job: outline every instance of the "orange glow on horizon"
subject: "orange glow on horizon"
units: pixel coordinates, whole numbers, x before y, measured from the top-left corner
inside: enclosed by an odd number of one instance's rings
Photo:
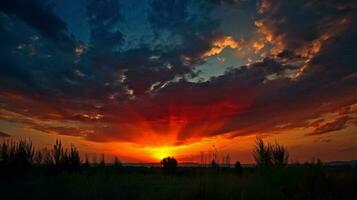
[[[160,147],[148,148],[148,150],[150,153],[152,158],[159,161],[166,157],[171,156],[175,157],[174,147],[166,146],[162,146],[164,147]]]

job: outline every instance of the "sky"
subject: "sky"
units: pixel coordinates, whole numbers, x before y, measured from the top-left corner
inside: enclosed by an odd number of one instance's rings
[[[290,162],[303,162],[318,158],[324,161],[357,159],[357,24],[353,22],[357,15],[357,2],[352,0],[327,0],[323,1],[293,0],[122,0],[1,0],[0,5],[0,138],[31,139],[37,148],[50,148],[58,137],[65,145],[75,144],[82,154],[93,160],[103,152],[108,160],[117,155],[123,162],[156,162],[166,156],[174,156],[181,162],[199,162],[212,159],[212,153],[216,152],[220,161],[229,157],[232,161],[239,160],[243,163],[254,162],[251,153],[256,137],[262,137],[266,141],[282,143],[290,151]]]

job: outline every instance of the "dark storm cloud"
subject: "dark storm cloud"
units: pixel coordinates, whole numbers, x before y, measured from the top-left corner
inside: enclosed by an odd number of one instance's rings
[[[48,38],[62,49],[65,51],[72,51],[74,47],[74,44],[70,36],[67,31],[66,23],[52,13],[49,7],[45,8],[42,1],[37,1],[15,0],[5,0],[0,2],[0,11],[5,13],[11,17],[16,17],[37,30],[46,37]]]
[[[325,114],[339,112],[343,109],[350,110],[346,118],[356,112],[350,107],[357,102],[356,48],[357,44],[356,27],[352,20],[355,16],[355,4],[348,1],[318,1],[308,2],[294,1],[290,4],[286,1],[263,1],[261,10],[265,12],[259,16],[262,23],[258,28],[268,35],[272,35],[271,45],[281,48],[276,54],[266,56],[260,61],[251,64],[230,69],[223,75],[204,82],[191,82],[181,77],[191,73],[196,65],[204,63],[203,54],[212,48],[212,42],[224,36],[217,20],[211,19],[212,11],[222,3],[199,1],[149,1],[147,17],[154,36],[150,44],[139,43],[138,47],[127,49],[121,49],[127,38],[120,29],[124,21],[121,2],[113,0],[107,1],[87,1],[86,10],[91,39],[87,45],[69,37],[65,24],[49,10],[35,9],[29,19],[23,19],[28,12],[11,6],[5,10],[2,3],[0,34],[1,45],[0,88],[0,119],[26,124],[36,130],[59,134],[79,136],[95,141],[129,141],[133,142],[151,132],[164,135],[176,130],[178,144],[207,137],[229,133],[231,137],[250,134],[271,133],[305,127],[315,127],[320,134],[333,129],[342,129],[348,125],[340,119],[327,124],[317,120]],[[49,16],[47,20],[54,20],[51,25],[38,25],[39,16]],[[74,46],[67,51],[63,52],[61,41]],[[56,123],[54,125],[42,124],[46,119]],[[84,49],[75,51],[79,44],[84,45]],[[164,38],[169,35],[168,45]],[[25,1],[13,1],[24,4]]]
[[[350,1],[336,1],[332,0],[322,1],[304,1],[294,0],[290,1],[272,0],[264,0],[261,2],[260,11],[263,13],[261,21],[262,31],[267,33],[272,37],[269,39],[276,43],[281,42],[285,49],[290,50],[298,50],[302,51],[311,48],[319,46],[322,42],[350,28],[347,24],[354,27],[352,21],[355,17],[356,2]]]
[[[3,91],[21,93],[30,97],[43,95],[49,98],[55,98],[70,99],[93,98],[106,97],[111,90],[122,91],[121,86],[111,86],[103,87],[106,81],[110,81],[114,79],[112,76],[115,71],[110,69],[103,70],[92,67],[95,66],[88,57],[80,58],[76,49],[80,42],[75,40],[69,33],[66,27],[66,23],[54,14],[51,9],[45,8],[45,1],[2,1],[1,24],[1,38],[2,42],[1,51],[1,79]],[[100,57],[99,52],[104,53],[109,51],[104,47],[109,41],[113,41],[116,37],[110,35],[107,29],[111,29],[110,22],[106,22],[106,27],[100,27],[97,20],[101,22],[111,20],[114,24],[118,17],[114,15],[109,19],[104,15],[99,4],[96,8],[100,9],[100,14],[91,11],[88,20],[93,27],[92,41],[100,50],[90,52]],[[114,4],[109,4],[115,10]],[[88,9],[92,8],[88,5]],[[92,58],[96,56],[88,56]]]
[[[52,12],[41,7],[42,4],[31,1],[2,1],[0,12],[0,36],[1,44],[0,48],[1,78],[1,87],[3,91],[10,90],[21,90],[26,93],[31,93],[35,92],[44,93],[49,92],[50,89],[45,87],[52,87],[46,82],[54,77],[61,77],[60,72],[66,71],[65,67],[55,67],[60,66],[68,66],[68,58],[74,58],[73,49],[75,42],[71,38],[66,30],[65,23],[55,16]]]

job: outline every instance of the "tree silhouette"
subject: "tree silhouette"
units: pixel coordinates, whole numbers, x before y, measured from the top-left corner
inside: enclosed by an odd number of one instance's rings
[[[160,163],[162,168],[167,172],[173,172],[177,166],[177,164],[178,164],[176,159],[173,157],[167,157],[163,159],[162,159]]]

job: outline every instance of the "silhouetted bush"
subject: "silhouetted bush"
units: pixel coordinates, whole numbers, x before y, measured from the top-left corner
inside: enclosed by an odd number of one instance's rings
[[[56,140],[56,141],[51,150],[44,149],[35,151],[32,144],[31,140],[20,140],[16,141],[8,140],[4,140],[0,145],[0,165],[1,171],[5,174],[8,172],[12,172],[23,171],[30,168],[35,164],[39,166],[44,166],[47,170],[47,172],[54,173],[66,171],[79,171],[81,168],[81,162],[79,152],[73,144],[68,151],[64,149],[60,140]]]
[[[79,171],[81,167],[81,161],[80,156],[78,151],[74,145],[71,145],[70,151],[69,151],[68,155],[66,155],[68,161],[67,164],[67,169],[70,171]]]
[[[272,148],[270,144],[265,144],[262,138],[257,138],[256,140],[256,144],[253,151],[253,156],[258,166],[271,166],[272,164]]]
[[[48,167],[53,167],[54,165],[54,163],[51,151],[50,151],[46,148],[45,147],[42,151],[43,159],[43,161],[42,161],[45,167],[50,168]]]
[[[59,170],[61,169],[66,161],[65,160],[65,153],[62,144],[60,140],[56,140],[56,142],[53,146],[52,153],[51,151],[52,155],[53,163],[56,169],[57,168]]]
[[[289,154],[286,148],[282,145],[276,143],[276,144],[272,146],[272,155],[273,163],[276,165],[286,165],[288,164]]]
[[[243,171],[240,161],[237,161],[235,164],[235,170],[238,175],[242,175]]]
[[[71,147],[68,152],[68,150],[63,148],[62,143],[60,140],[56,140],[56,142],[53,146],[53,150],[49,151],[45,148],[42,152],[43,158],[43,163],[50,173],[58,173],[66,171],[71,172],[76,171],[80,171],[81,167],[81,161],[80,156],[78,151],[74,145],[71,145]]]
[[[160,163],[162,168],[167,172],[172,172],[176,169],[177,165],[178,164],[176,159],[173,157],[167,157],[163,159],[162,159]]]
[[[33,163],[34,153],[35,152],[31,141],[29,140],[20,140],[18,141],[4,140],[1,145],[0,152],[0,160],[1,166],[10,170],[14,171],[18,170],[22,170],[30,168]]]
[[[43,163],[43,155],[42,151],[38,150],[39,151],[35,151],[34,159],[34,163],[38,165],[42,165]]]
[[[263,140],[261,138],[257,138],[255,147],[254,148],[253,152],[253,156],[258,166],[269,166],[276,165],[283,166],[288,164],[288,160],[289,156],[288,150],[282,145],[276,143],[273,145],[269,144],[265,144]]]

